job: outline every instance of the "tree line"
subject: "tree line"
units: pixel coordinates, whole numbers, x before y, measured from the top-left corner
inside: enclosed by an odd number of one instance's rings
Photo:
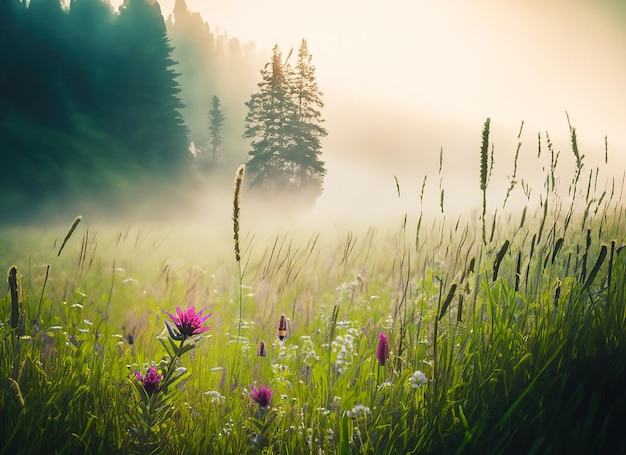
[[[191,179],[193,169],[232,173],[233,164],[248,161],[254,184],[270,194],[281,187],[314,188],[313,194],[319,195],[325,170],[319,158],[321,151],[319,140],[327,133],[321,126],[321,93],[316,86],[311,58],[304,40],[295,67],[282,60],[276,47],[271,62],[264,67],[258,92],[249,97],[261,59],[252,46],[241,46],[237,40],[213,33],[197,13],[189,12],[183,0],[177,0],[173,15],[166,22],[155,0],[126,0],[116,12],[107,0],[72,0],[65,7],[60,0],[1,0],[0,5],[0,45],[4,61],[0,68],[0,157],[8,170],[0,179],[1,221],[26,218],[33,213],[54,212],[78,194],[106,204],[113,202],[111,194],[126,197],[136,189],[156,182],[169,188]],[[252,149],[246,157],[246,140],[252,142]],[[194,143],[196,154],[190,153],[190,143]]]
[[[59,0],[2,1],[0,43],[4,60],[0,83],[0,148],[3,160],[11,169],[0,181],[3,211],[2,218],[27,217],[41,209],[62,210],[65,203],[79,195],[89,195],[96,199],[107,199],[107,195],[134,187],[137,183],[150,181],[157,176],[160,180],[173,181],[188,167],[187,132],[180,110],[182,104],[164,21],[157,3],[146,0],[126,0],[116,14],[108,2],[101,0],[71,0],[66,9]]]

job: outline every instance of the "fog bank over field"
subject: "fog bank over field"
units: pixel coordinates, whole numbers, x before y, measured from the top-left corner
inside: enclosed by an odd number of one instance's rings
[[[494,163],[488,190],[488,210],[501,210],[512,177],[520,127],[524,121],[516,178],[517,183],[507,202],[507,210],[537,205],[550,167],[548,136],[558,157],[557,170],[564,200],[575,170],[567,113],[576,132],[580,153],[584,155],[581,185],[586,185],[590,171],[599,168],[597,188],[603,188],[605,178],[621,179],[626,163],[626,138],[622,132],[626,116],[626,93],[620,88],[626,77],[626,15],[622,4],[606,0],[598,2],[571,1],[508,3],[481,1],[468,4],[395,1],[383,4],[321,2],[305,6],[284,0],[215,2],[187,0],[189,9],[199,11],[212,28],[238,37],[242,42],[254,41],[258,49],[270,50],[275,43],[286,53],[307,38],[325,103],[323,114],[329,135],[323,141],[323,156],[327,169],[323,193],[309,216],[372,219],[419,212],[422,181],[427,176],[422,208],[432,215],[441,214],[441,191],[445,214],[467,213],[481,206],[479,182],[481,131],[486,117],[491,118],[490,151],[493,144]],[[160,0],[164,16],[173,11],[173,0]],[[211,200],[230,200],[228,184],[223,195]],[[521,181],[531,189],[530,198],[522,192]],[[284,209],[286,222],[292,221],[295,215]],[[609,163],[605,163],[605,135],[607,139]],[[541,157],[537,155],[541,134]],[[440,152],[444,150],[440,175]]]
[[[363,225],[400,223],[406,213],[411,221],[417,219],[421,210],[430,220],[445,217],[452,219],[460,215],[478,217],[482,202],[480,186],[480,158],[481,136],[484,120],[471,124],[374,104],[367,109],[349,101],[340,106],[328,104],[326,118],[329,135],[324,141],[324,156],[328,171],[324,185],[324,192],[312,209],[303,212],[278,202],[278,209],[272,201],[255,199],[244,184],[241,200],[243,225],[254,230],[266,226],[281,230],[296,226],[332,225],[338,221]],[[497,118],[491,118],[490,139],[490,154],[493,146],[494,163],[488,187],[487,209],[489,213],[520,212],[526,206],[530,212],[537,209],[545,192],[544,183],[550,172],[551,154],[547,144],[546,131],[537,122],[525,121],[518,141],[521,123],[514,125],[500,122]],[[595,137],[582,127],[576,129],[579,152],[584,156],[579,188],[586,188],[590,172],[593,172],[594,187],[599,195],[606,187],[610,194],[612,182],[619,194],[624,169],[612,163],[620,161],[626,150],[608,139],[608,163],[606,165],[604,136]],[[235,172],[234,167],[231,176],[221,176],[220,183],[208,182],[187,198],[191,205],[186,217],[231,229],[233,179]],[[548,134],[558,161],[555,174],[564,207],[569,202],[568,190],[575,174],[576,162],[572,149],[566,113],[562,113],[559,127]],[[515,152],[520,144],[514,186],[504,207],[504,201],[513,176]],[[538,158],[538,133],[541,133],[541,154]],[[422,202],[419,196],[426,177]],[[441,210],[441,193],[443,189],[443,214]],[[576,119],[570,118],[572,126],[576,127]]]
[[[306,38],[320,91],[324,92],[322,113],[329,136],[322,138],[322,156],[327,170],[322,193],[312,209],[304,211],[287,205],[288,194],[272,200],[253,198],[246,186],[252,176],[246,176],[242,198],[242,217],[285,228],[294,223],[326,223],[339,218],[371,222],[423,212],[432,216],[470,215],[481,207],[480,172],[481,131],[486,118],[491,118],[489,151],[494,157],[488,187],[487,212],[538,208],[552,161],[557,158],[556,181],[564,205],[568,203],[568,187],[577,172],[568,119],[576,130],[578,148],[583,159],[579,188],[591,181],[597,194],[612,186],[620,189],[626,162],[626,92],[622,88],[626,75],[626,11],[622,2],[607,0],[587,2],[581,0],[533,1],[517,3],[484,0],[468,3],[395,0],[385,3],[319,1],[312,5],[285,0],[186,0],[186,9],[199,13],[212,31],[238,40],[268,54],[276,43],[286,55]],[[169,222],[209,222],[231,228],[233,177],[239,163],[229,163],[216,174],[191,176],[187,188],[154,188],[126,194],[124,219]],[[235,143],[232,137],[242,138],[244,113],[226,104],[229,143],[223,145],[228,155],[246,158],[246,144]],[[68,201],[63,209],[68,215],[79,214],[108,221],[116,212],[116,204]],[[214,65],[212,74],[244,100],[250,95],[234,81],[243,74],[240,67]],[[204,106],[196,107],[185,121],[197,131],[205,127]],[[159,0],[163,16],[169,19],[176,3],[181,11],[183,0]],[[184,77],[203,80],[194,65],[191,57]],[[191,89],[187,101],[198,97]],[[503,202],[513,182],[506,207]],[[111,0],[114,8],[123,0]]]
[[[431,116],[426,112],[416,113],[409,110],[380,106],[367,110],[357,106],[351,110],[349,103],[336,111],[328,110],[329,137],[326,141],[325,154],[329,169],[325,185],[326,191],[318,201],[316,209],[321,213],[326,210],[338,213],[369,213],[373,216],[393,210],[417,210],[420,206],[420,192],[425,175],[424,208],[430,213],[440,211],[440,191],[444,189],[444,210],[453,214],[477,208],[481,204],[480,177],[480,159],[481,135],[484,119],[472,124],[456,119]],[[547,144],[548,136],[558,157],[556,172],[566,190],[575,172],[575,164],[566,112],[562,112],[557,128],[547,129],[532,119],[520,119],[517,124],[501,121],[496,117],[491,117],[490,149],[493,153],[494,163],[489,186],[494,206],[502,205],[514,171],[515,155],[520,143],[514,189],[506,206],[523,207],[526,200],[521,187],[522,181],[532,189],[531,200],[537,202],[537,197],[543,190],[544,181],[550,170],[550,151]],[[604,179],[621,179],[623,170],[622,162],[626,153],[625,143],[608,138],[608,165],[605,161],[605,135],[595,136],[587,131],[584,126],[578,127],[575,117],[569,118],[576,131],[578,147],[583,157],[583,178],[592,170],[599,169],[598,185],[604,185]],[[400,197],[397,193],[396,178],[400,187]],[[541,138],[541,153],[539,157],[539,134]]]

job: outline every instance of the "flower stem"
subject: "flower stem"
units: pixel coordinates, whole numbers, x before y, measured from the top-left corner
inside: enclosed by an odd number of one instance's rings
[[[162,385],[161,389],[167,389],[167,388],[173,380],[172,375],[175,370],[175,364],[177,359],[181,357],[182,350],[183,350],[186,337],[182,337],[184,338],[181,340],[177,350],[174,352],[174,356],[170,360],[168,365],[162,381]]]

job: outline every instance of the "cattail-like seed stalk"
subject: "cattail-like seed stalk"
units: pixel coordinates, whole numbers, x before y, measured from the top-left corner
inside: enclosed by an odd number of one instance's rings
[[[484,124],[482,135],[481,157],[480,170],[480,188],[483,194],[482,221],[482,236],[483,244],[486,244],[485,224],[486,208],[486,193],[488,182],[488,165],[489,157],[488,153],[489,147],[490,118],[487,118]]]
[[[256,355],[259,357],[266,357],[267,355],[267,349],[266,344],[264,340],[261,340],[258,342]]]
[[[288,321],[284,314],[281,314],[279,320],[277,336],[281,342],[285,340],[288,336],[289,334],[289,330]]]
[[[8,275],[8,282],[11,299],[11,306],[10,327],[15,330],[17,330],[20,324],[21,314],[21,310],[19,302],[19,296],[18,277],[17,268],[14,264],[10,269]]]
[[[240,200],[241,192],[245,170],[245,164],[241,164],[236,172],[234,183],[233,210],[233,233],[235,257],[238,265],[239,285],[239,319],[236,345],[238,346],[241,335],[243,306],[243,297],[242,293],[243,281],[243,275],[241,263],[240,234]],[[236,374],[235,364],[239,356],[235,356],[233,360],[233,374]]]
[[[241,258],[240,247],[240,197],[244,174],[245,172],[245,165],[242,164],[238,169],[235,176],[234,186],[233,209],[234,246],[236,261],[240,262]]]

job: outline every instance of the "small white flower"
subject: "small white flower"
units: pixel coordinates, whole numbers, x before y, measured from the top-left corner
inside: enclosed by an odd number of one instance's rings
[[[357,404],[359,405],[354,406],[351,411],[347,411],[347,415],[357,420],[364,419],[369,415],[371,414],[371,409],[368,407],[361,404]]]
[[[225,399],[226,398],[217,391],[208,391],[203,393],[210,398],[211,403],[220,403],[224,401]]]
[[[422,371],[418,370],[417,370],[410,376],[408,380],[411,385],[412,388],[415,389],[419,388],[426,384],[428,380],[426,376]]]
[[[177,368],[176,369],[175,371],[177,375],[178,376],[185,374],[187,372],[187,368],[182,366]]]

